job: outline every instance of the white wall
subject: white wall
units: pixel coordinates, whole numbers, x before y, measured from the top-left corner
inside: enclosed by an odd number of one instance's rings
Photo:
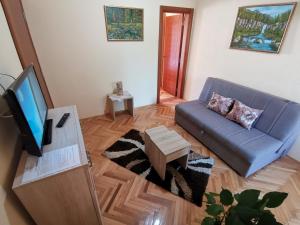
[[[20,150],[20,145],[17,144],[18,130],[14,122],[13,118],[7,119],[0,119],[0,225],[27,225],[32,224],[27,214],[11,190],[12,182],[18,161],[18,158]],[[10,74],[16,77],[21,73],[22,69],[8,26],[1,4],[0,5],[0,68],[0,72]],[[7,105],[0,95],[0,114],[5,110],[7,110]]]
[[[7,23],[3,9],[1,3],[0,5],[0,47],[0,73],[4,73],[12,75],[17,77],[22,71],[22,67],[17,53],[15,48],[11,34]],[[11,80],[0,76],[0,82],[9,82]],[[8,85],[5,83],[5,87],[6,86]]]
[[[239,5],[240,6],[267,3],[285,2],[281,0],[214,0],[203,0],[198,2],[194,27],[194,33],[192,41],[192,50],[190,54],[190,59],[187,78],[185,96],[186,99],[194,99],[198,97],[201,90],[207,77],[212,76],[222,78],[267,92],[296,101],[300,103],[300,6],[297,7],[282,48],[280,54],[271,54],[229,49],[232,34]],[[299,160],[300,160],[300,140],[299,138],[290,155]]]
[[[112,83],[119,80],[123,81],[123,87],[133,94],[135,98],[135,107],[156,103],[157,83],[158,34],[159,28],[159,5],[168,5],[190,7],[194,7],[197,0],[130,0],[126,1],[118,0],[114,1],[102,0],[45,0],[41,1],[31,0],[23,0],[23,5],[33,40],[47,84],[56,107],[65,105],[76,104],[81,118],[95,115],[104,114],[105,96],[112,91]],[[103,5],[124,6],[144,8],[144,42],[107,42]]]

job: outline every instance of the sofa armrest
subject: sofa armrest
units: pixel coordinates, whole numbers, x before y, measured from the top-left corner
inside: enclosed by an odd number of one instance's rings
[[[270,131],[269,130],[269,135],[273,136],[275,138],[285,142],[286,141],[293,136],[296,137],[299,135],[300,131],[300,106],[298,103],[290,102],[287,106],[285,110],[281,113],[277,120],[274,123]]]

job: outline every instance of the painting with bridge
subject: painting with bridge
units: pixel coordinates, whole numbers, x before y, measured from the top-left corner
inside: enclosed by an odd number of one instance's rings
[[[239,8],[238,14],[230,47],[232,48],[248,50],[268,52],[274,53],[278,53],[282,44],[285,35],[292,15],[295,7],[297,3],[284,3],[282,4],[263,5],[255,6],[248,6]]]

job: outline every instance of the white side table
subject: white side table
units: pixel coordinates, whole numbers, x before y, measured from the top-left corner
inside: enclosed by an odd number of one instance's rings
[[[124,102],[125,111],[126,109],[132,117],[133,116],[134,104],[134,99],[132,95],[128,92],[124,91],[124,95],[120,96],[115,94],[109,94],[107,97],[108,105],[109,109],[109,113],[111,114],[113,120],[115,120],[116,107],[116,103],[119,102]]]

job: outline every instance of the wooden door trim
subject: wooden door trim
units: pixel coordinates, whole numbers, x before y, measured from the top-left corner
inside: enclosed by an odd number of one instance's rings
[[[162,77],[161,75],[162,69],[162,58],[163,38],[163,14],[166,13],[183,13],[188,14],[190,15],[189,20],[187,32],[187,36],[186,45],[182,56],[184,57],[184,61],[182,67],[183,69],[182,86],[181,94],[178,97],[182,98],[183,97],[185,82],[186,71],[187,67],[188,57],[192,27],[193,18],[194,10],[193,8],[187,8],[168,6],[160,6],[160,13],[159,32],[159,36],[158,57],[158,69],[157,90],[157,104],[161,103],[160,102],[160,85]]]
[[[23,15],[24,19],[24,23],[28,32],[29,37],[29,41],[31,42],[33,49],[33,53],[37,61],[38,65],[34,65],[35,69],[39,71],[36,75],[39,82],[46,101],[47,105],[49,108],[53,108],[54,106],[53,102],[51,98],[50,93],[45,80],[36,51],[30,32],[28,24],[25,16],[24,11],[23,5],[21,0],[18,0],[18,4],[19,3],[22,10]],[[6,19],[11,33],[14,44],[23,69],[24,69],[29,65],[26,59],[22,53],[22,47],[18,41],[17,33],[13,24],[13,17],[10,13],[9,1],[1,1],[1,2]]]

